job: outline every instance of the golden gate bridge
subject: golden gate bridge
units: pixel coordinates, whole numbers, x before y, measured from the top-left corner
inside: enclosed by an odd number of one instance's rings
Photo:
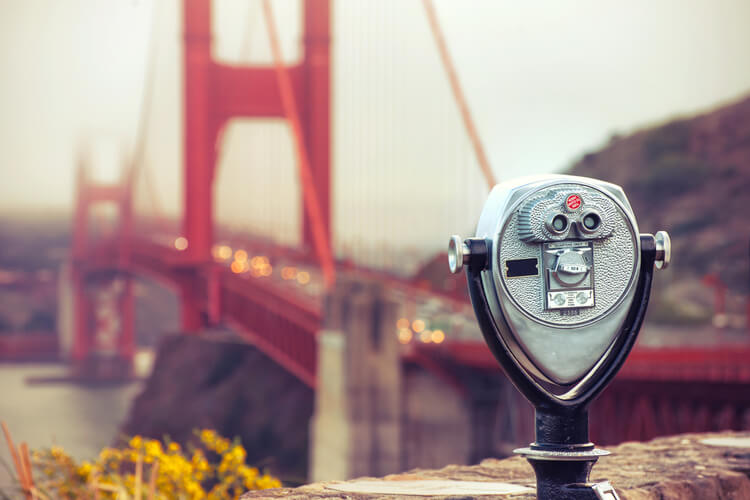
[[[182,186],[183,199],[179,222],[161,215],[152,173],[143,156],[151,94],[147,87],[138,146],[118,183],[102,184],[93,179],[85,155],[81,156],[77,181],[71,263],[71,284],[74,301],[74,336],[70,356],[73,367],[81,376],[97,368],[105,358],[111,370],[128,373],[136,350],[133,282],[136,276],[148,277],[173,289],[179,297],[181,333],[192,336],[216,325],[227,325],[311,388],[318,387],[318,334],[326,320],[326,299],[339,282],[359,279],[377,282],[400,297],[402,312],[390,328],[401,346],[401,362],[419,365],[469,399],[472,393],[452,371],[456,366],[494,372],[497,366],[480,338],[461,282],[416,279],[409,275],[403,247],[390,250],[361,236],[368,231],[397,240],[404,231],[434,231],[433,218],[451,228],[474,218],[472,199],[496,183],[431,1],[423,0],[425,19],[435,41],[434,61],[443,70],[438,85],[445,93],[433,113],[425,113],[426,100],[409,112],[423,121],[421,138],[427,148],[422,159],[405,152],[402,123],[397,122],[388,90],[404,85],[414,95],[431,82],[388,82],[365,61],[341,75],[334,66],[345,58],[332,59],[331,0],[304,0],[302,11],[302,52],[292,64],[285,57],[270,0],[260,3],[273,64],[239,65],[216,61],[212,49],[212,6],[210,0],[184,0],[182,21],[184,94]],[[595,441],[605,443],[677,432],[746,427],[750,409],[744,388],[750,383],[749,348],[741,347],[684,348],[637,348],[610,389],[599,399],[594,415],[605,415],[591,424]],[[227,131],[232,119],[253,119],[252,156],[243,167],[252,178],[246,185],[255,231],[220,222],[223,187],[242,184],[238,179],[220,175]],[[420,202],[430,196],[412,182],[395,176],[416,160],[422,176],[444,177],[442,191],[457,192],[444,212],[436,213],[433,208],[445,200],[438,195],[433,206]],[[335,178],[357,169],[378,168],[385,160],[399,164],[392,171],[372,174],[374,185],[354,185],[354,199],[336,198]],[[116,220],[107,231],[96,231],[95,212],[100,205],[115,206]],[[355,202],[380,207],[393,205],[387,216],[370,220],[357,210]],[[352,164],[332,147],[334,135],[357,150]],[[356,123],[369,117],[382,137],[363,139],[369,134]],[[341,110],[338,100],[358,103],[356,116]],[[382,40],[359,40],[370,56]],[[337,227],[336,220],[351,231],[352,237]],[[439,169],[440,161],[461,166]],[[441,231],[436,238],[447,241],[448,231]],[[375,191],[387,185],[389,193]],[[291,202],[285,209],[279,198]]]

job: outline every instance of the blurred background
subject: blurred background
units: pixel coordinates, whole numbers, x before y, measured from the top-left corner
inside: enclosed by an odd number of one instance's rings
[[[0,1],[0,149],[3,153],[0,194],[0,418],[35,449],[59,444],[79,458],[88,458],[123,435],[139,434],[188,442],[194,428],[213,428],[242,440],[250,461],[290,483],[378,474],[498,457],[532,438],[531,410],[504,378],[480,338],[462,279],[449,275],[445,253],[449,234],[470,235],[492,184],[522,175],[566,172],[609,180],[624,187],[644,233],[667,229],[673,239],[673,265],[659,277],[639,343],[622,372],[592,409],[592,438],[601,445],[680,432],[750,428],[750,302],[750,227],[745,216],[750,197],[750,30],[750,4],[744,1],[518,2],[275,0]]]

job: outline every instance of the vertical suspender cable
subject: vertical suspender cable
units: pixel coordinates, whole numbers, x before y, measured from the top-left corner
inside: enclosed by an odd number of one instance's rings
[[[377,246],[380,232],[379,228],[384,216],[381,210],[377,209],[374,192],[377,188],[378,166],[378,137],[379,127],[378,112],[374,109],[378,105],[377,100],[378,74],[374,74],[373,65],[368,65],[369,75],[367,79],[367,104],[365,116],[369,117],[370,136],[367,141],[367,152],[366,156],[368,164],[374,166],[374,175],[371,174],[370,182],[366,184],[365,199],[372,215],[372,233],[369,242],[366,242],[367,264],[369,268],[377,268]],[[377,6],[376,11],[371,14],[365,22],[370,25],[367,32],[371,35],[365,38],[365,53],[367,58],[373,58],[373,45],[377,46],[380,39]],[[373,44],[373,38],[377,41]],[[361,167],[365,166],[364,162]]]
[[[243,34],[243,39],[240,47],[239,56],[239,60],[243,63],[250,63],[252,51],[251,42],[252,28],[257,18],[253,13],[253,5],[248,2],[248,13],[244,31]]]
[[[351,134],[354,154],[353,161],[357,168],[355,185],[352,191],[352,212],[356,214],[356,224],[352,229],[351,236],[353,261],[358,265],[362,265],[366,263],[360,230],[368,225],[371,219],[366,216],[368,205],[363,202],[364,198],[363,186],[366,182],[363,176],[358,174],[363,170],[363,165],[367,162],[364,150],[364,139],[367,135],[364,130],[362,117],[366,116],[363,110],[363,105],[366,101],[363,97],[365,80],[367,76],[366,70],[368,66],[359,64],[360,59],[355,56],[364,52],[363,35],[364,31],[364,16],[354,16],[350,15],[350,19],[354,18],[357,22],[356,37],[356,46],[350,50],[348,61],[356,61],[353,72],[358,75],[357,80],[347,79],[351,89],[350,94],[351,104],[349,108],[354,119]],[[352,81],[356,82],[353,86]]]
[[[450,84],[461,114],[480,166],[490,190],[497,183],[484,150],[457,76],[454,65],[449,53],[431,0],[422,0],[431,29],[437,45],[440,56],[448,76]]]
[[[388,51],[385,55],[387,66],[385,73],[388,79],[383,81],[383,88],[388,90],[382,93],[385,102],[380,104],[386,111],[386,118],[383,133],[388,135],[385,141],[386,151],[385,161],[389,168],[383,169],[385,182],[382,184],[391,188],[396,185],[393,173],[393,166],[395,162],[393,133],[387,125],[394,120],[395,98],[393,81],[396,73],[394,68],[395,50],[395,43],[386,44]],[[387,240],[386,235],[396,234],[397,222],[393,214],[389,211],[387,220],[388,230],[383,233],[385,258],[383,267],[388,271],[394,272],[393,246],[396,242]],[[390,1],[387,5],[385,24],[387,28],[387,40],[395,41],[394,14],[394,3]],[[388,80],[391,84],[387,85]]]
[[[312,175],[307,148],[303,136],[297,105],[288,71],[283,62],[280,45],[271,6],[269,0],[262,0],[263,11],[268,31],[281,99],[285,114],[290,123],[295,143],[295,149],[303,193],[305,208],[312,222],[312,235],[316,253],[321,265],[327,287],[332,286],[335,280],[335,272],[330,243],[324,229],[321,205]]]
[[[257,17],[253,13],[253,4],[248,2],[247,5],[247,15],[242,36],[242,39],[238,53],[238,62],[241,64],[248,64],[251,62],[252,50],[251,38],[252,34],[252,27]],[[248,229],[252,234],[253,230],[253,220],[244,218],[233,223],[234,227]],[[254,127],[250,127],[245,133],[248,137],[248,143],[254,147],[255,145],[258,132]],[[253,160],[258,160],[254,155],[258,153],[251,152],[249,160],[244,159],[247,163],[247,170],[253,169]],[[258,211],[251,204],[250,212],[257,215]],[[218,154],[221,155],[224,150],[229,148],[225,146],[220,148]],[[219,165],[218,158],[215,165]],[[262,142],[267,145],[267,140]]]
[[[141,103],[136,134],[135,148],[133,160],[136,169],[140,167],[144,160],[149,128],[151,113],[151,106],[153,102],[153,93],[156,57],[156,24],[158,3],[155,3],[152,9],[152,16],[150,29],[146,67],[143,84],[143,90],[141,96]]]
[[[156,69],[156,59],[158,51],[157,38],[158,3],[155,3],[152,9],[147,58],[140,109],[136,133],[135,149],[129,174],[130,189],[136,189],[139,174],[143,169],[144,175],[143,180],[147,189],[147,195],[154,211],[157,225],[160,232],[164,234],[169,234],[169,227],[165,219],[155,188],[155,183],[145,159],[154,90]]]

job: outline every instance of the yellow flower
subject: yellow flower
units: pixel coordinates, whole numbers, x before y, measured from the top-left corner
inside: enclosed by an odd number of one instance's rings
[[[141,436],[140,435],[136,435],[131,438],[129,442],[129,446],[134,449],[140,449],[143,445],[143,440]]]
[[[249,467],[245,465],[241,465],[238,469],[238,473],[242,478],[246,488],[250,489],[254,487],[254,483],[259,473],[258,469],[253,467]]]
[[[82,477],[85,481],[92,472],[93,466],[91,463],[87,461],[83,461],[76,471],[78,475]]]
[[[163,454],[162,447],[160,442],[156,440],[150,440],[145,443],[145,449],[147,457],[156,458]]]
[[[232,449],[230,453],[235,461],[238,462],[244,462],[244,461],[246,457],[246,451],[241,445],[237,444]]]
[[[110,461],[119,462],[122,458],[122,452],[119,450],[114,448],[104,447],[100,452],[99,457],[99,461],[104,463]]]
[[[139,452],[131,450],[126,450],[124,453],[124,458],[129,461],[135,463],[136,463],[140,454]]]
[[[229,449],[230,445],[230,441],[224,438],[217,438],[214,444],[214,449],[217,453],[222,454],[226,452]]]
[[[200,433],[200,439],[205,445],[210,446],[216,441],[217,435],[215,431],[208,429],[203,429]]]
[[[247,453],[239,442],[234,443],[209,428],[197,432],[205,448],[219,454],[218,464],[209,462],[204,451],[200,448],[191,453],[182,450],[178,443],[163,444],[160,440],[145,439],[141,436],[133,436],[124,448],[103,448],[95,462],[83,461],[78,463],[60,447],[54,447],[42,453],[34,452],[34,459],[47,478],[51,498],[89,498],[94,481],[105,488],[99,490],[98,496],[102,499],[130,498],[134,495],[136,483],[132,464],[141,459],[148,463],[158,463],[159,468],[155,480],[158,498],[188,500],[219,500],[238,499],[243,489],[254,489],[280,487],[282,483],[268,474],[260,475],[258,469],[245,464]],[[145,468],[144,474],[148,475],[155,469],[153,465]],[[204,491],[203,484],[214,485],[210,492]],[[132,462],[125,467],[120,466],[123,460]]]
[[[281,486],[281,483],[276,479],[266,474],[265,474],[255,482],[258,489],[264,489],[277,488]]]

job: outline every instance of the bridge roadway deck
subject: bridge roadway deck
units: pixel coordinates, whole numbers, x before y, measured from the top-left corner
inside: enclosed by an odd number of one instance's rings
[[[95,248],[87,265],[92,270],[113,268],[150,277],[173,287],[184,286],[186,278],[199,296],[207,314],[229,325],[310,386],[316,385],[316,338],[321,325],[325,291],[322,274],[313,261],[301,252],[245,237],[231,239],[231,256],[215,256],[215,262],[197,266],[188,260],[188,254],[177,250],[166,241],[140,238],[130,245],[128,259],[121,259],[116,241],[103,241]],[[646,323],[636,347],[618,378],[649,379],[687,379],[742,382],[750,381],[750,339],[747,332],[698,327],[667,327]],[[415,286],[409,279],[381,272],[363,270],[341,261],[337,272],[383,283],[403,305],[404,317],[411,322],[420,318],[428,328],[439,329],[445,333],[444,341],[437,343],[412,331],[403,341],[405,360],[432,364],[446,362],[497,371],[497,365],[484,345],[470,305],[444,293],[438,293]],[[245,266],[232,268],[238,250],[244,251]],[[212,292],[218,297],[218,306],[211,310]],[[306,279],[297,279],[306,272]],[[399,331],[394,324],[394,336]]]

